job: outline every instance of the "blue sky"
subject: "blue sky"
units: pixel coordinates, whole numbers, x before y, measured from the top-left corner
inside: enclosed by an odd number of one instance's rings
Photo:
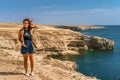
[[[14,22],[21,23],[23,19],[27,17],[32,18],[34,19],[34,23],[49,24],[65,24],[70,25],[68,24],[77,25],[120,25],[120,0],[1,0],[0,3],[0,22]]]

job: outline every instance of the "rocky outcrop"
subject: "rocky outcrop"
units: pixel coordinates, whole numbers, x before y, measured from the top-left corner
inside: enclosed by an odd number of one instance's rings
[[[94,49],[101,50],[112,50],[114,47],[114,41],[106,39],[107,38],[101,38],[96,36],[92,36],[90,39],[90,47]]]
[[[91,30],[102,29],[106,27],[100,26],[81,26],[83,25],[79,26],[74,26],[68,25],[70,26],[64,25],[57,25],[53,27],[58,28],[66,29],[75,30]]]
[[[104,38],[95,36],[83,36],[85,37],[81,40],[75,40],[69,41],[68,46],[67,44],[68,50],[78,51],[85,50],[113,50],[114,48],[114,42],[115,41]]]
[[[0,79],[3,80],[7,80],[5,79],[10,80],[96,80],[96,78],[94,77],[89,77],[84,75],[80,73],[75,71],[79,66],[74,62],[70,61],[63,61],[51,58],[52,57],[48,57],[45,55],[42,54],[44,53],[40,53],[40,55],[36,54],[35,55],[35,69],[34,67],[35,76],[33,77],[28,77],[24,76],[24,72],[23,59],[22,55],[18,52],[20,51],[11,50],[7,49],[0,49],[0,65],[1,63],[0,70]],[[30,73],[30,66],[28,69]]]
[[[75,72],[76,67],[76,63],[68,61],[63,61],[63,62],[59,60],[51,59],[52,58],[48,59],[45,59],[41,60],[41,64],[39,65],[43,65],[40,67],[42,68],[41,71],[41,77],[46,80],[96,80],[96,78],[94,77],[90,78],[92,77],[87,77],[82,74],[81,74],[77,72]],[[49,75],[52,74],[52,76]],[[47,74],[45,73],[47,72]],[[47,71],[46,70],[47,68]],[[44,75],[46,76],[43,76]]]
[[[100,29],[104,29],[106,27],[100,26],[78,26],[78,29],[76,30],[93,30]]]

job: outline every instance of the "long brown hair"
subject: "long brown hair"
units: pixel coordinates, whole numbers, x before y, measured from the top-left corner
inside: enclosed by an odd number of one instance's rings
[[[29,30],[32,29],[32,20],[28,19],[30,18],[26,18],[23,20],[23,24],[25,21],[28,21],[29,25],[28,28]]]

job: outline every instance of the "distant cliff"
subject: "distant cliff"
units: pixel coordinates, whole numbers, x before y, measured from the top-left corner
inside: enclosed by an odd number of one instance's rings
[[[65,25],[57,25],[53,27],[65,29],[76,30],[93,30],[100,29],[104,29],[106,27],[100,26],[81,26],[83,25],[77,26],[73,26],[67,25],[69,26]]]

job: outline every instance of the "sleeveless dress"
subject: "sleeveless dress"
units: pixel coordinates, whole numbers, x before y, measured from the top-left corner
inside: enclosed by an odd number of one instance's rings
[[[21,54],[33,54],[35,52],[33,46],[31,39],[31,37],[30,30],[26,30],[24,27],[24,33],[23,38],[24,36],[24,42],[27,47],[21,46]]]

